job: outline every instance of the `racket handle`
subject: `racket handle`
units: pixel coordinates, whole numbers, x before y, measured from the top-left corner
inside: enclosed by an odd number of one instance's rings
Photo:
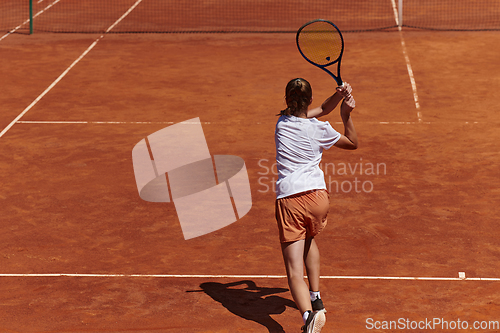
[[[342,88],[346,87],[345,86],[344,82],[343,82],[337,87]]]

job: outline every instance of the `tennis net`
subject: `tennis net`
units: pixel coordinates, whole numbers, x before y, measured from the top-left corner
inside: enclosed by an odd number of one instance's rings
[[[437,30],[500,30],[500,0],[404,0],[402,4],[403,13],[402,18],[402,25],[408,27]]]
[[[29,27],[30,14],[29,7],[29,1],[25,0],[20,1],[18,0],[2,0],[0,3],[0,31],[8,31],[21,27],[24,23],[24,27]]]
[[[343,31],[361,31],[391,29],[402,23],[402,26],[429,29],[456,30],[500,30],[500,0],[351,0],[347,1],[335,0],[31,0],[33,8],[33,23],[34,31],[88,33],[100,33],[105,31],[124,14],[133,8],[124,20],[115,26],[111,32],[120,33],[205,32],[294,32],[304,23],[312,19],[321,18],[331,20]],[[29,20],[29,0],[2,0],[0,4],[0,30],[10,30]],[[27,30],[30,25],[24,24],[20,30]],[[402,3],[403,11],[399,10]]]

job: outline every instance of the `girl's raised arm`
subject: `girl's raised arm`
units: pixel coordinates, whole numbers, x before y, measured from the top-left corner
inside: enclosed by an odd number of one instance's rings
[[[318,118],[327,115],[336,108],[336,107],[342,99],[349,97],[352,90],[351,86],[345,82],[343,87],[337,87],[336,92],[325,100],[321,106],[307,111],[307,118],[314,118],[312,117]]]

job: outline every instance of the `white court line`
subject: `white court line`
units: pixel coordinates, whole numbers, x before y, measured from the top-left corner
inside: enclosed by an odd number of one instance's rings
[[[84,121],[18,121],[17,124],[90,124],[113,125],[136,125],[147,124],[170,125],[177,124],[180,122],[166,121],[162,122],[132,121]],[[420,119],[418,122],[402,121],[396,121],[388,122],[390,121],[368,122],[357,122],[358,124],[393,125],[416,125],[425,124],[429,125],[433,124],[437,124],[440,122],[425,122]],[[244,122],[201,122],[202,125],[230,125],[241,124]],[[480,122],[461,121],[456,123],[468,125],[471,124],[479,124]],[[182,122],[182,124],[189,125],[198,125],[198,122]],[[256,122],[250,125],[269,125],[266,123]],[[334,122],[330,121],[331,124],[342,125],[343,123],[339,121]],[[446,120],[447,125],[451,123]],[[244,123],[245,124],[248,125],[248,123]]]
[[[104,124],[104,125],[108,124],[112,125],[117,124],[148,124],[171,125],[176,124],[179,122],[167,121],[162,122],[130,121],[18,121],[17,124]],[[396,121],[388,122],[390,121],[368,122],[358,122],[356,123],[369,124],[392,125],[404,125],[427,124],[433,124],[433,122],[425,122],[420,119],[418,122],[402,121]],[[233,125],[239,122],[201,122],[201,124],[206,125]],[[464,121],[463,124],[478,124],[478,121],[472,122]],[[342,125],[343,123],[339,121],[334,122],[330,120],[330,123]],[[197,122],[184,122],[181,124],[200,124]],[[255,125],[268,124],[260,122],[256,122],[251,125]]]
[[[419,100],[416,83],[413,72],[410,60],[408,54],[405,41],[403,34],[401,25],[399,23],[399,18],[397,6],[395,0],[391,0],[393,8],[395,20],[398,27],[401,43],[403,55],[405,60],[410,81],[413,93],[414,100],[415,106],[417,110],[417,117],[419,122],[422,122],[422,114],[420,110],[420,105]]]
[[[118,121],[19,121],[16,123],[23,124],[168,124],[172,125],[173,124],[177,124],[178,122],[169,121],[159,122],[142,122],[138,121],[134,122]],[[233,124],[230,122],[201,122],[203,124]],[[186,121],[181,124],[189,124],[198,125],[199,122],[188,122]],[[253,123],[256,124],[261,124],[259,123]]]
[[[205,279],[212,278],[224,278],[247,279],[285,279],[287,275],[232,275],[214,274],[216,275],[204,274],[185,275],[177,274],[66,274],[62,273],[60,274],[0,274],[0,278],[17,277],[37,278],[44,277],[67,277],[84,278],[88,277],[95,278],[179,278],[183,279],[192,278],[201,278]],[[454,278],[450,277],[408,277],[386,276],[320,276],[320,279],[356,280],[400,280],[423,281],[500,281],[500,278],[462,278],[458,277]]]
[[[22,27],[30,22],[30,19],[28,19],[20,25],[15,28],[4,35],[5,36],[0,37],[0,41],[12,34],[18,30]],[[37,13],[33,16],[33,20],[35,18],[47,10],[60,1],[61,0],[55,0],[55,1]],[[39,1],[38,3],[42,2],[43,1]]]
[[[48,93],[52,90],[52,88],[64,78],[70,70],[84,58],[97,44],[101,39],[128,15],[131,11],[137,7],[142,0],[137,0],[134,5],[133,5],[115,22],[98,38],[67,68],[48,88],[44,91],[24,110],[0,133],[0,139],[6,133],[34,106]]]

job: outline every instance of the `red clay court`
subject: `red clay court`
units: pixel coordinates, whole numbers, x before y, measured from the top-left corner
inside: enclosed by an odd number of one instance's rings
[[[307,21],[321,15],[323,7],[287,19],[273,1],[241,2],[242,11],[257,16],[232,15],[234,22],[212,20],[224,7],[224,1],[198,2],[213,11],[206,20],[174,14],[171,19],[146,13],[172,12],[153,0],[121,1],[109,12],[91,0],[77,11],[76,0],[46,0],[34,3],[34,34],[30,35],[26,18],[6,1],[0,5],[18,23],[0,22],[0,71],[0,332],[299,332],[302,324],[287,286],[274,215],[274,127],[283,103],[284,88],[289,79],[302,76],[311,82],[315,97],[313,105],[319,105],[336,87],[329,75],[307,63],[296,50],[294,30]],[[454,332],[466,327],[469,332],[498,332],[500,319],[500,258],[498,206],[500,199],[500,131],[500,61],[499,5],[493,1],[467,1],[459,8],[456,1],[441,1],[437,8],[429,1],[406,1],[402,23],[397,0],[358,11],[372,1],[351,1],[357,17],[341,6],[328,17],[344,30],[345,48],[341,76],[353,86],[357,106],[353,116],[361,147],[353,153],[334,149],[324,153],[323,164],[332,199],[327,229],[316,238],[322,255],[322,296],[328,311],[324,332]],[[245,161],[252,193],[252,209],[234,224],[203,236],[185,241],[173,203],[144,202],[137,193],[131,154],[134,144],[155,131],[199,116],[211,155],[237,155]],[[188,1],[177,2],[188,7],[187,14],[207,11]],[[341,131],[338,111],[325,118]],[[480,2],[484,16],[467,21]],[[427,320],[436,324],[431,331],[417,326]],[[394,321],[399,327],[382,327]]]

